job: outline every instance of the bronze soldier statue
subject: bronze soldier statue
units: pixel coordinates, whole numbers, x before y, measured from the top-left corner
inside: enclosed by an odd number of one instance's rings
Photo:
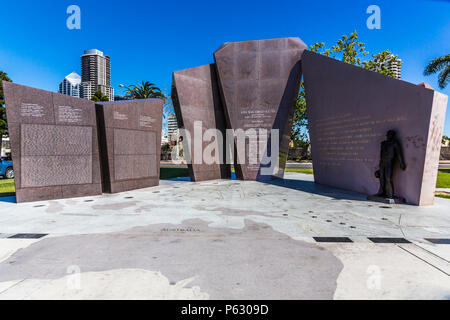
[[[387,133],[387,139],[381,143],[381,147],[379,169],[374,175],[380,180],[380,188],[376,196],[392,199],[394,199],[393,176],[393,166],[396,158],[399,160],[401,169],[404,170],[406,169],[406,163],[405,165],[402,149],[400,142],[396,139],[396,132],[393,130],[389,130]]]

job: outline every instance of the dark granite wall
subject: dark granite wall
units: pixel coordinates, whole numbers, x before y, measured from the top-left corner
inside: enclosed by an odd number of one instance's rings
[[[202,164],[196,163],[196,156],[194,152],[194,122],[201,121],[202,125],[202,134],[208,129],[217,129],[223,137],[225,137],[226,123],[222,104],[218,87],[215,66],[212,64],[174,72],[173,75],[172,98],[177,118],[179,128],[182,128],[189,132],[191,136],[189,141],[188,136],[184,137],[184,151],[190,160],[188,163],[189,173],[192,180],[197,181],[230,178],[230,166],[226,165],[224,161],[220,162],[220,158],[225,159],[225,150],[226,144],[223,142],[223,148],[217,147],[218,152],[213,151],[212,156],[213,164],[207,164],[201,159]],[[203,150],[215,140],[211,139],[211,141],[203,141],[201,146]],[[188,146],[192,146],[190,151]]]
[[[277,177],[283,177],[288,151],[294,106],[299,90],[301,75],[301,66],[300,61],[306,46],[300,38],[279,38],[273,39],[233,42],[224,43],[214,54],[215,61],[217,66],[220,89],[228,127],[234,130],[261,129],[267,129],[269,134],[271,129],[279,130],[279,144],[280,148],[275,169],[270,175],[261,175],[261,158],[257,159],[257,151],[250,147],[249,140],[259,142],[258,137],[250,134],[246,140],[246,150],[245,159],[239,159],[243,164],[235,164],[237,177],[246,180],[267,180]],[[260,154],[271,154],[271,137],[260,150]]]
[[[144,99],[140,100],[134,100],[113,102],[97,103],[96,107],[99,131],[99,139],[102,157],[101,162],[103,191],[113,193],[159,185],[160,164],[162,117],[163,100],[158,99]]]
[[[7,82],[3,82],[15,179],[16,195],[17,202],[23,202],[96,195],[101,194],[101,182],[95,108],[95,104],[91,101],[45,91]]]
[[[378,191],[379,183],[374,174],[379,167],[380,153],[380,143],[386,139],[387,130],[395,130],[402,145],[407,169],[403,172],[396,163],[394,178],[394,187],[396,195],[405,198],[409,204],[428,205],[433,203],[443,128],[448,97],[436,91],[392,78],[318,54],[306,50],[302,59],[315,182],[322,184],[351,190],[367,194],[374,194]]]

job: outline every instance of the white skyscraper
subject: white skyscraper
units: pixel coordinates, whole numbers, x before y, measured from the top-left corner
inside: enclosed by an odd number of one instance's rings
[[[80,95],[81,78],[77,73],[73,72],[68,75],[59,83],[58,93],[80,98]]]
[[[171,114],[168,119],[168,135],[172,134],[176,132],[178,128],[177,120],[175,114]]]
[[[393,60],[394,56],[395,55],[391,54],[386,57],[387,58],[383,63],[389,71],[393,73],[395,78],[397,79],[401,79],[401,71],[402,61],[401,59],[397,59],[396,61]],[[378,57],[374,60],[377,61]],[[376,70],[371,70],[374,71]]]

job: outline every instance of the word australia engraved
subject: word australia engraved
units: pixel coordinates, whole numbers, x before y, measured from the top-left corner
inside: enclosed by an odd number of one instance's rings
[[[239,159],[239,151],[235,160],[235,166],[237,178],[247,180],[269,180],[275,177],[283,177],[288,153],[288,148],[292,123],[293,110],[298,93],[301,75],[301,69],[300,62],[303,51],[308,47],[298,38],[281,38],[273,39],[233,42],[224,43],[214,54],[228,128],[232,129],[236,132],[245,131],[245,159]],[[269,157],[275,159],[277,163],[266,163]],[[269,175],[263,168],[271,167]],[[274,158],[272,152],[279,152]],[[276,150],[271,150],[274,145]]]
[[[192,181],[197,181],[230,178],[230,167],[225,163],[226,145],[222,138],[226,136],[226,123],[222,104],[220,98],[215,68],[216,67],[212,64],[174,72],[172,84],[172,98],[179,128],[184,129],[183,141],[185,154],[188,164],[189,173]],[[211,135],[208,139],[203,139],[206,130],[212,130],[218,134]],[[202,139],[194,139],[199,133]],[[200,121],[201,127],[198,126]]]
[[[99,138],[101,154],[102,187],[103,192],[114,193],[159,185],[160,163],[160,154],[163,100],[157,99],[143,99],[141,100],[133,100],[97,103],[96,108],[99,132]]]
[[[373,173],[380,169],[380,146],[388,130],[395,130],[397,139],[402,143],[404,163],[408,165],[405,171],[401,170],[402,161],[396,161],[393,167],[393,187],[396,196],[404,198],[407,203],[418,205],[429,205],[433,203],[446,108],[448,97],[433,90],[395,79],[305,50],[302,59],[302,68],[304,76],[309,127],[315,182],[372,195],[379,191],[379,182]]]
[[[16,198],[17,202],[23,202],[96,195],[101,194],[101,180],[95,110],[95,104],[90,101],[28,87],[8,82],[3,82],[12,155],[15,178]]]

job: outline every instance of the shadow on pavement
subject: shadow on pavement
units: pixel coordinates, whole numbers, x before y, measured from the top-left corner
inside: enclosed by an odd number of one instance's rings
[[[312,181],[292,179],[276,179],[278,180],[268,181],[264,183],[280,186],[291,189],[320,195],[330,197],[341,200],[367,201],[367,195],[351,191],[344,190],[323,185],[318,184]]]

